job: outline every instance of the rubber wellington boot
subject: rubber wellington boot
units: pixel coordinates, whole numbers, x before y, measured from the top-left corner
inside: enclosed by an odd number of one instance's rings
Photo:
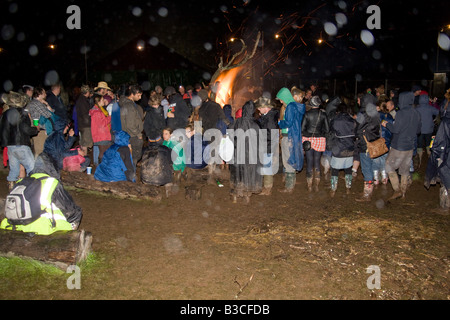
[[[389,179],[391,183],[394,193],[388,200],[394,200],[399,198],[402,197],[402,192],[400,189],[398,176],[396,172],[392,172],[390,173],[389,174]]]
[[[308,192],[312,192],[313,179],[312,175],[311,177],[308,177],[306,178],[307,182],[307,188]]]
[[[401,194],[402,199],[405,199],[406,196],[406,192],[409,186],[409,175],[402,175],[401,178],[400,188]]]
[[[338,177],[336,176],[331,176],[331,187],[330,196],[333,198],[335,195],[337,189],[338,181]]]
[[[351,187],[352,185],[353,175],[351,174],[347,174],[345,175],[345,179],[346,193],[349,194],[350,194]]]
[[[372,181],[365,181],[364,184],[364,188],[362,197],[360,198],[354,199],[358,202],[367,202],[371,201],[372,194],[373,192],[374,186]]]
[[[320,177],[320,171],[315,171],[314,184],[314,190],[315,192],[319,192],[319,186],[321,178]]]
[[[285,193],[292,193],[294,189],[296,178],[296,174],[295,172],[293,173],[286,173],[285,184],[285,188],[281,190],[280,191],[280,192]]]
[[[262,195],[269,196],[272,194],[273,180],[273,176],[269,175],[264,175],[263,178],[263,189],[261,193],[258,195]]]

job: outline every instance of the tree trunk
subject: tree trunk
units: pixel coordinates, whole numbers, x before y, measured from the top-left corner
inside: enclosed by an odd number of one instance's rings
[[[133,198],[146,199],[159,202],[161,200],[161,196],[157,186],[146,185],[139,182],[134,183],[129,181],[111,182],[102,182],[94,179],[93,175],[87,175],[86,173],[78,172],[71,172],[61,171],[61,181],[65,185],[87,190],[96,191],[104,193],[110,193],[120,198]]]
[[[87,256],[91,251],[92,237],[91,233],[83,230],[77,231],[59,232],[49,235],[35,235],[31,233],[27,233],[16,231],[8,231],[0,230],[0,255],[9,257],[14,256],[29,258],[54,265],[65,271],[70,265],[74,265],[85,260]]]

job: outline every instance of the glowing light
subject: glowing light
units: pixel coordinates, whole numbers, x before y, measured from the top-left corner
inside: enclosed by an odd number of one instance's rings
[[[277,33],[275,36],[276,39],[279,39],[280,37],[279,33],[278,35]]]
[[[219,81],[220,83],[218,90],[216,94],[216,102],[223,107],[225,105],[230,103],[230,100],[233,94],[233,84],[235,80],[241,69],[242,68],[234,68],[224,72],[220,74],[216,81]]]
[[[4,51],[4,49],[0,47],[0,53]]]
[[[139,45],[138,44],[137,48],[140,52],[141,51],[145,48],[143,46]]]
[[[319,44],[322,44],[323,42],[322,38],[321,40],[320,38],[318,41]]]
[[[230,38],[230,41],[233,42],[235,41],[235,38]]]
[[[51,45],[50,43],[49,48],[53,50],[56,48],[56,45],[52,44]]]

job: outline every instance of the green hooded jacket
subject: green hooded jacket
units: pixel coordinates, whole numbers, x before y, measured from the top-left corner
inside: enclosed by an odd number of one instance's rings
[[[278,93],[277,94],[276,98],[283,101],[287,107],[288,103],[295,102],[295,101],[289,89],[284,87],[285,88],[280,89]],[[285,129],[281,129],[281,133],[283,134],[287,134],[288,133],[288,129],[286,127]],[[284,115],[282,120],[285,120],[285,115]]]

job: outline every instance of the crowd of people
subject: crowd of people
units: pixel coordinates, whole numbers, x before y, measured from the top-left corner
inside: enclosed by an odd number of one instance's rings
[[[374,187],[391,183],[393,193],[390,199],[404,198],[412,180],[412,174],[420,165],[427,153],[427,171],[425,182],[427,188],[438,181],[441,185],[441,205],[447,209],[450,184],[450,165],[446,150],[450,132],[448,106],[450,99],[450,88],[439,103],[418,85],[404,92],[393,90],[386,94],[384,86],[359,94],[355,103],[344,95],[325,100],[315,84],[305,90],[296,87],[279,89],[274,97],[257,90],[246,98],[243,106],[219,105],[215,100],[217,87],[188,86],[166,87],[157,86],[146,96],[139,85],[122,85],[116,90],[111,89],[106,82],[99,82],[95,88],[82,84],[71,109],[61,99],[61,84],[55,84],[47,91],[40,87],[23,86],[23,93],[10,92],[1,98],[4,104],[1,125],[1,145],[4,149],[4,166],[9,165],[8,186],[11,190],[17,181],[31,173],[39,156],[51,160],[57,170],[82,171],[93,166],[94,178],[103,182],[124,181],[138,182],[160,186],[178,185],[183,177],[188,180],[193,170],[208,170],[210,183],[215,183],[214,174],[217,170],[230,170],[230,197],[234,203],[241,197],[248,203],[252,195],[271,196],[275,175],[279,172],[284,184],[283,193],[294,193],[298,172],[306,170],[306,192],[318,192],[322,178],[330,183],[330,196],[334,197],[338,189],[339,173],[343,170],[346,192],[350,193],[352,181],[360,170],[364,180],[364,188],[355,201],[371,201]],[[380,138],[384,139],[388,152],[373,159],[368,152],[369,145]],[[233,134],[239,131],[245,135]]]

